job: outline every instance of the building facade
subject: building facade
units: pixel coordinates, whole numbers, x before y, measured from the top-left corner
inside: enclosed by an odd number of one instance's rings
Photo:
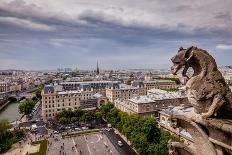
[[[146,90],[149,90],[154,88],[157,89],[176,89],[177,87],[177,85],[175,81],[167,80],[154,80],[152,81],[146,81],[142,82],[144,83],[144,88],[145,86]]]
[[[115,107],[124,112],[131,113],[136,113],[140,115],[147,116],[159,117],[159,111],[163,110],[161,109],[166,109],[167,107],[172,106],[187,105],[189,104],[188,99],[184,96],[177,92],[176,93],[172,93],[164,91],[160,92],[161,93],[151,95],[137,96],[130,99],[118,99],[114,101]]]
[[[99,101],[95,94],[95,96],[94,97],[94,92],[89,90],[71,90],[67,91],[62,89],[62,86],[58,85],[53,86],[51,85],[47,85],[49,86],[45,86],[43,91],[42,92],[42,116],[45,121],[50,119],[54,119],[57,113],[61,112],[63,110],[72,109],[70,110],[80,109],[97,108],[99,103]]]
[[[162,129],[168,131],[172,134],[174,134],[180,137],[184,142],[184,143],[188,145],[192,143],[193,141],[192,136],[184,129],[175,127],[177,123],[177,120],[172,119],[172,115],[175,114],[180,114],[180,115],[184,113],[184,112],[188,112],[192,110],[192,107],[190,106],[171,106],[166,109],[164,109],[161,111],[159,111],[159,121],[158,119],[159,127]]]
[[[84,82],[63,82],[59,84],[62,85],[64,90],[76,90],[87,89],[91,89],[94,93],[98,93],[103,95],[106,96],[106,89],[109,85],[121,83],[120,81],[88,81]]]
[[[109,100],[110,102],[114,102],[114,100],[119,99],[127,99],[137,96],[141,95],[145,95],[146,94],[146,90],[143,86],[139,87],[140,86],[136,87],[130,85],[122,84],[112,84],[114,85],[110,85],[107,89],[106,87],[106,96]]]

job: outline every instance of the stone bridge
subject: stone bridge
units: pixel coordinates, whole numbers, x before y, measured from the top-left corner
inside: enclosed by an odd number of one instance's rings
[[[6,101],[8,100],[9,101],[19,101],[25,99],[32,98],[36,96],[34,93],[20,92],[19,93],[15,92],[6,92],[8,93],[3,93],[1,94],[1,98]]]

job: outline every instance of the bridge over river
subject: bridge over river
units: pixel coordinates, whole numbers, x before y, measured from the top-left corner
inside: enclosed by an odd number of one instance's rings
[[[35,93],[31,92],[29,92],[23,91],[25,92],[14,93],[10,92],[6,93],[1,93],[0,96],[0,119],[8,119],[10,122],[15,121],[20,119],[22,115],[18,113],[18,107],[19,105],[21,100],[35,97],[36,96]]]

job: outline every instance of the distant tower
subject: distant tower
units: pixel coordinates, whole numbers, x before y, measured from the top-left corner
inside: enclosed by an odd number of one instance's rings
[[[98,61],[97,62],[97,71],[96,69],[97,74],[99,74],[99,70]]]

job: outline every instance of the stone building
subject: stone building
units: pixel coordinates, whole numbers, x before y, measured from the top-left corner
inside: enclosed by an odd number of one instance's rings
[[[0,81],[0,92],[9,92],[10,90],[10,83],[2,81],[1,83]]]
[[[92,91],[87,89],[76,90],[72,90],[66,91],[68,90],[63,90],[62,86],[58,85],[47,85],[42,92],[42,114],[43,120],[46,120],[53,119],[57,113],[58,113],[65,109],[70,109],[74,110],[77,109],[96,108],[98,107],[100,103],[104,103],[105,101],[100,94],[98,95],[94,95],[96,94]]]
[[[110,102],[114,102],[114,100],[119,99],[127,99],[137,96],[141,95],[145,95],[146,93],[146,89],[144,89],[143,85],[135,86],[137,87],[133,86],[124,84],[114,83],[116,84],[109,85],[106,89],[106,97],[108,98]]]
[[[109,85],[116,84],[120,83],[120,81],[88,81],[84,82],[63,82],[59,84],[62,85],[64,90],[72,90],[89,89],[93,89],[91,90],[95,93],[99,93],[105,96],[106,96],[106,89]]]
[[[164,91],[160,91],[160,93],[150,95],[146,95],[133,97],[129,99],[118,99],[114,101],[115,107],[116,107],[120,110],[129,113],[136,113],[140,115],[146,116],[150,116],[159,117],[159,111],[163,110],[161,109],[165,109],[169,106],[178,106],[182,104],[186,105],[190,104],[189,103],[186,97],[181,95],[179,92],[172,93]]]
[[[144,86],[146,89],[147,90],[154,89],[152,88],[159,89],[173,89],[177,88],[177,83],[176,85],[175,81],[167,80],[155,80],[151,81],[144,81],[143,84],[144,82]]]
[[[184,129],[180,128],[176,128],[175,125],[176,124],[177,124],[176,120],[172,119],[172,115],[177,114],[181,114],[185,112],[191,111],[193,108],[191,106],[187,105],[188,106],[184,106],[180,105],[182,106],[170,106],[167,108],[160,111],[159,112],[159,121],[158,119],[159,126],[160,128],[178,136],[188,145],[190,145],[193,141],[192,136]]]

